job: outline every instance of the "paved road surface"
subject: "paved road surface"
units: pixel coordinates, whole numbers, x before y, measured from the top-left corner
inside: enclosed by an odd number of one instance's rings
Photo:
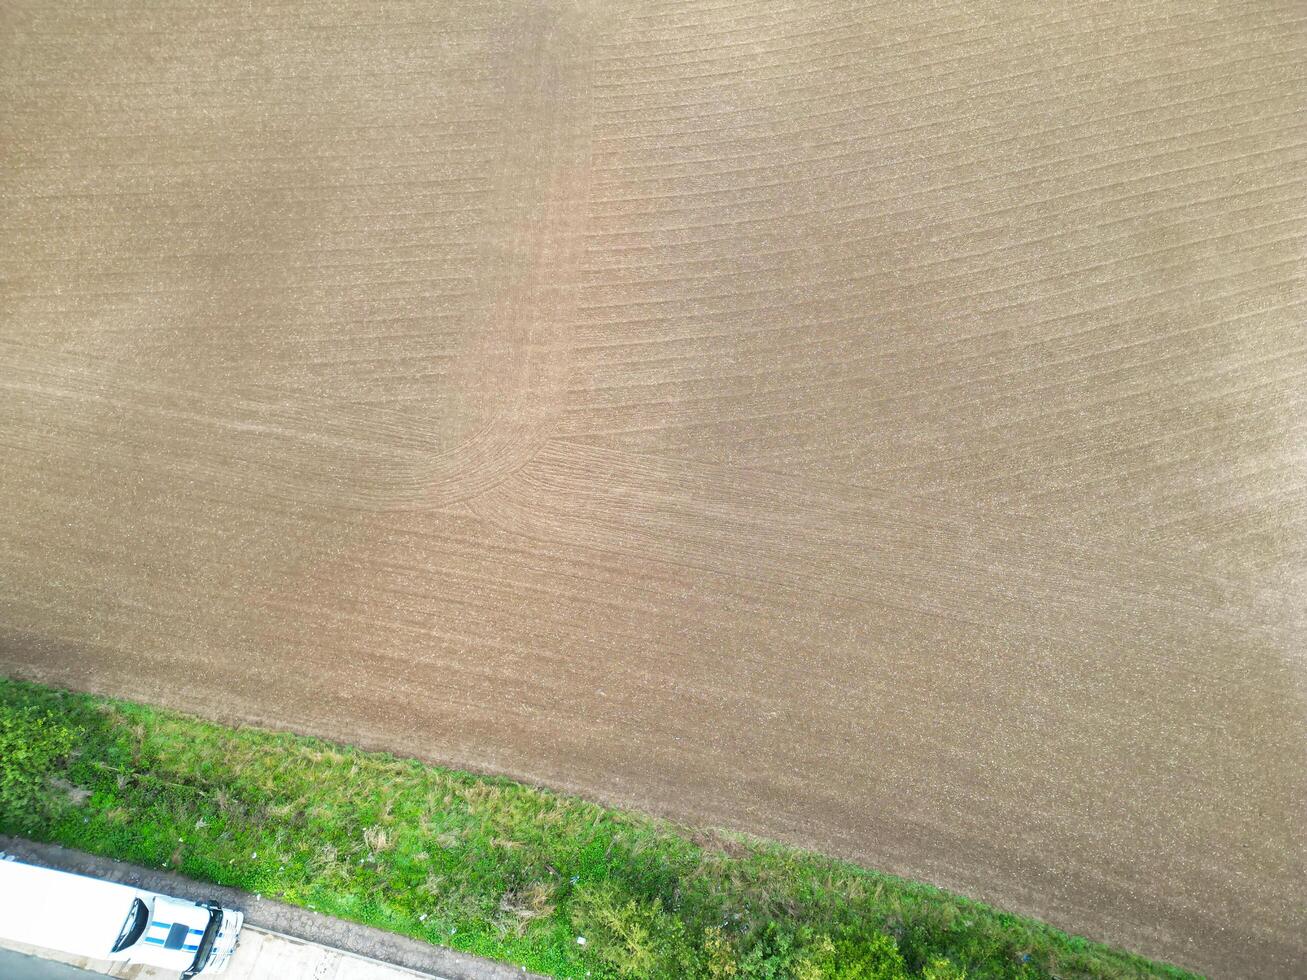
[[[100,974],[56,961],[0,947],[0,975],[9,980],[94,980]]]
[[[1307,279],[1307,35],[1301,4],[1269,1],[921,4],[825,0],[287,3],[226,13],[192,1],[84,5],[16,0],[0,16],[0,500],[0,668],[8,673],[421,755],[691,820],[757,831],[949,886],[1075,930],[1227,976],[1289,977],[1307,972],[1307,667],[1307,354],[1303,334]]]

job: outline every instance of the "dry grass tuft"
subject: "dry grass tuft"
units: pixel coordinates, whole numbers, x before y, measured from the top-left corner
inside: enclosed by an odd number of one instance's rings
[[[507,890],[501,898],[498,909],[501,914],[500,924],[519,936],[523,935],[530,921],[551,915],[555,908],[553,900],[553,886],[547,882],[536,882],[523,887],[517,887]]]

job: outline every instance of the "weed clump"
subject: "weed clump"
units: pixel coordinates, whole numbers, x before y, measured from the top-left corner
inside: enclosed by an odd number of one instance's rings
[[[0,701],[0,820],[17,831],[36,826],[58,806],[60,793],[80,798],[85,794],[59,775],[78,738],[78,729],[61,719],[56,713],[36,705]]]

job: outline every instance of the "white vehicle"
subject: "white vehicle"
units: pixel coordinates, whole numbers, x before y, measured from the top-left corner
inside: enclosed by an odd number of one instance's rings
[[[220,973],[226,967],[243,922],[243,914],[213,902],[196,903],[128,886],[26,864],[7,857],[0,861],[0,938],[100,960],[123,960],[178,970],[183,978]]]

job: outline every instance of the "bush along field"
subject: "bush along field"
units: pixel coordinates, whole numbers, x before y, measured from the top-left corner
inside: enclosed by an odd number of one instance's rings
[[[0,830],[141,864],[174,868],[184,874],[566,978],[764,978],[768,980],[845,980],[1182,977],[1191,975],[935,889],[798,850],[720,831],[701,831],[514,783],[291,735],[223,727],[166,711],[0,679]]]

